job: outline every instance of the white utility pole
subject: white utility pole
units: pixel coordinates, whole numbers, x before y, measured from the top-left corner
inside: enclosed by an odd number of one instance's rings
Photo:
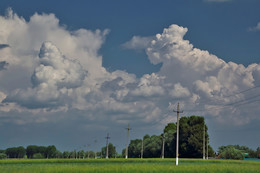
[[[207,139],[207,161],[208,159],[208,151],[209,141],[207,137]]]
[[[109,138],[109,134],[108,132],[106,139],[107,139],[106,142],[106,159],[108,159],[108,140],[110,137]]]
[[[128,157],[128,142],[129,136],[129,132],[131,129],[129,124],[128,123],[128,128],[126,128],[127,130],[127,140],[125,154],[125,159],[129,158]]]
[[[143,157],[143,150],[144,152],[143,144],[144,140],[142,139],[141,154],[141,160]]]
[[[204,123],[203,130],[203,160],[205,160],[205,125]]]
[[[88,158],[89,160],[90,151],[89,153],[90,149],[89,151],[91,145],[89,144],[87,144],[88,150]]]
[[[95,151],[95,159],[97,159],[97,157],[96,146],[97,140],[94,140],[94,143],[95,147],[94,145]]]
[[[115,159],[117,156],[117,154],[116,150],[117,146],[113,147],[115,148]]]
[[[178,165],[178,161],[179,151],[179,113],[183,113],[183,111],[180,111],[179,108],[179,102],[177,106],[177,111],[173,111],[176,112],[177,112],[177,132],[176,147],[176,165]]]
[[[162,146],[162,153],[161,156],[162,154],[161,158],[164,159],[164,153],[165,139],[165,134],[163,132],[162,139],[163,139]]]

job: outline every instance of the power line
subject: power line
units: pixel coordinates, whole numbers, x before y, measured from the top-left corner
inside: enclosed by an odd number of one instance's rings
[[[234,102],[226,104],[220,105],[210,105],[210,108],[198,109],[190,110],[186,110],[186,112],[201,112],[210,110],[214,109],[215,110],[231,107],[235,107],[248,104],[258,101],[260,100],[252,100],[259,97],[260,97],[260,94],[249,98],[248,98]]]
[[[252,90],[256,88],[259,88],[260,86],[260,85],[257,85],[257,86],[244,90],[241,91],[230,95],[222,96],[225,97],[230,97],[244,93]]]
[[[152,126],[159,123],[160,122],[166,118],[170,116],[170,114],[169,113],[165,113],[162,117],[150,125]]]
[[[163,114],[164,116],[159,119],[152,124],[151,123],[152,126],[160,122],[166,118],[172,115],[170,115],[171,111],[172,110],[169,110]],[[172,106],[174,107],[176,104],[176,103]]]
[[[254,87],[243,90],[229,95],[222,95],[221,98],[224,99],[222,98],[227,98],[238,95],[242,94],[255,89],[258,88],[260,88],[260,85],[256,85],[258,86],[254,86]],[[212,99],[214,98],[214,100],[203,100],[199,102],[200,104],[205,103],[209,104],[210,103],[215,104],[217,100],[219,102],[223,101],[220,99],[216,99],[215,97],[210,98]],[[222,104],[221,106],[223,106]]]

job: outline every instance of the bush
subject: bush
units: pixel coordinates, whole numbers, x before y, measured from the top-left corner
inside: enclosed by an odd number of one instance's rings
[[[8,156],[4,153],[0,153],[0,159],[6,159],[7,157]]]
[[[244,155],[240,150],[236,149],[232,146],[226,148],[225,149],[221,154],[221,158],[226,159],[232,159],[239,160],[243,160],[245,156]]]
[[[37,153],[33,154],[33,159],[43,159],[44,157],[42,153]]]

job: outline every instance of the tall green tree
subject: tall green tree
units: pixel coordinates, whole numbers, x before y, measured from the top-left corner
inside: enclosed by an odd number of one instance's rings
[[[180,151],[180,157],[187,158],[201,158],[203,155],[203,138],[204,126],[205,124],[206,135],[205,133],[206,138],[204,139],[208,139],[207,126],[206,126],[204,121],[204,117],[196,116],[192,116],[188,117],[182,117],[180,120],[180,138],[179,144],[180,142],[180,148],[179,153]]]
[[[95,158],[95,152],[93,151],[86,151],[85,154],[85,158]]]
[[[146,135],[145,137],[144,135],[144,152],[143,157],[146,158],[159,158],[161,155],[162,139],[160,135],[159,136],[155,135],[149,136],[150,135]]]
[[[9,158],[24,158],[24,157],[26,153],[26,151],[24,147],[22,146],[18,147],[16,147],[8,148],[6,150],[6,154],[8,157]]]
[[[29,145],[28,147],[27,145],[26,152],[27,158],[33,158],[33,155],[37,153],[38,153],[37,148],[37,146],[35,145]]]
[[[114,158],[117,154],[115,146],[111,143],[109,143],[108,146],[108,157],[110,158]],[[102,158],[106,158],[106,146],[104,148],[103,146],[101,150],[102,154],[101,152],[102,155]]]
[[[205,127],[205,149],[209,138],[207,131],[208,129],[205,123],[204,117],[196,116],[191,116],[189,117],[181,117],[180,120],[179,143],[180,148],[179,149],[179,156],[183,158],[202,158],[203,154],[203,139],[204,125]],[[168,123],[163,130],[163,134],[159,135],[151,135],[153,136],[146,135],[143,137],[144,141],[144,158],[159,157],[161,156],[162,146],[162,137],[164,134],[165,140],[165,145],[164,156],[170,158],[176,157],[176,130],[177,128],[176,123]],[[129,147],[129,157],[140,157],[141,147],[141,139],[137,139],[135,140],[131,140]],[[209,157],[214,157],[215,153],[211,146],[209,144],[208,149]],[[121,153],[124,155],[124,152]],[[206,153],[206,148],[205,151]]]
[[[46,148],[48,148],[44,146],[30,145],[28,147],[27,145],[26,152],[27,158],[33,158],[33,155],[39,153],[44,156],[45,159],[46,157]]]
[[[141,153],[142,141],[141,139],[134,139],[136,140],[131,140],[128,148],[128,154],[129,158],[140,158]]]
[[[45,154],[46,158],[55,158],[56,156],[56,150],[57,150],[55,146],[53,145],[51,145],[47,147],[45,151]]]
[[[69,158],[70,156],[70,152],[68,151],[64,151],[62,154],[63,158]]]
[[[188,117],[181,117],[179,121],[179,157],[188,158],[201,158],[203,155],[203,138],[204,124],[205,126],[205,148],[207,145],[207,141],[209,140],[209,136],[207,132],[208,129],[205,123],[204,117],[196,116],[192,116]],[[164,128],[165,140],[165,157],[176,157],[176,130],[177,128],[175,123],[170,123]],[[209,144],[208,149],[209,157],[214,157],[215,153],[211,146]],[[206,148],[205,151],[206,153]]]
[[[175,157],[176,155],[176,130],[177,128],[175,123],[169,123],[164,129],[165,145],[165,156],[166,158]]]

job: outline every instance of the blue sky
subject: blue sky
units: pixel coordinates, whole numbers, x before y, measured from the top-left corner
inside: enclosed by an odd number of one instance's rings
[[[103,146],[105,134],[110,131],[113,142],[120,150],[125,144],[125,133],[120,132],[129,123],[133,125],[132,139],[139,138],[145,134],[160,134],[167,123],[175,121],[174,117],[168,115],[179,101],[185,112],[184,117],[193,114],[205,116],[209,129],[211,139],[211,144],[216,150],[219,145],[234,144],[247,145],[255,149],[260,141],[258,125],[260,121],[257,96],[259,92],[260,76],[260,47],[260,0],[180,0],[104,1],[100,0],[94,1],[17,1],[3,0],[0,2],[1,26],[0,42],[1,80],[0,91],[2,120],[1,129],[3,139],[0,144],[4,148],[15,144],[19,145],[40,144],[46,145],[53,144],[64,150],[82,146],[87,143],[93,143],[94,139],[98,136],[99,145]],[[241,134],[246,137],[241,139]],[[220,107],[214,108],[215,104]],[[84,134],[88,136],[83,139]]]

